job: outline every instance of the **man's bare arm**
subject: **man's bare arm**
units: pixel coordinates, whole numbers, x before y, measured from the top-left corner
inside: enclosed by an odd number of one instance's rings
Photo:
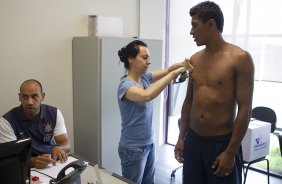
[[[193,91],[193,83],[191,77],[187,86],[187,91],[186,95],[181,111],[181,118],[179,128],[179,133],[178,140],[176,144],[174,152],[175,152],[175,157],[178,162],[183,163],[184,161],[184,156],[183,152],[184,148],[184,139],[187,131],[189,127],[190,119],[190,112],[192,103]]]
[[[251,56],[247,53],[243,54],[245,55],[239,57],[238,64],[236,67],[236,80],[235,78],[236,99],[238,106],[238,110],[237,115],[235,120],[231,139],[226,149],[223,153],[218,156],[213,166],[217,170],[213,173],[218,176],[223,176],[231,173],[234,165],[235,156],[239,148],[242,141],[247,130],[250,118],[252,106],[252,102],[254,81],[254,67],[253,62]]]
[[[254,83],[254,67],[253,62],[251,56],[247,53],[246,53],[240,65],[236,75],[236,99],[238,106],[238,110],[234,125],[233,131],[232,135],[231,140],[226,150],[227,151],[231,153],[236,154],[237,151],[243,139],[248,127],[251,114],[252,104],[253,93]]]
[[[55,160],[59,159],[62,163],[66,161],[68,159],[68,155],[67,154],[70,150],[71,146],[70,145],[69,139],[67,133],[65,133],[54,137],[55,140],[57,145],[53,147],[52,152],[52,159]]]

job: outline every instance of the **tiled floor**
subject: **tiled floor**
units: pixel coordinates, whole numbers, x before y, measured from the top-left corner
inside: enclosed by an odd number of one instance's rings
[[[161,148],[157,151],[157,156],[156,177],[156,184],[181,184],[182,170],[182,169],[177,170],[175,174],[175,180],[171,181],[171,171],[176,168],[180,166],[180,165],[174,158],[174,152],[173,154],[174,147],[170,145],[165,144],[159,147]],[[249,170],[247,178],[246,184],[267,184],[267,176],[263,174],[250,170]],[[281,179],[274,177],[270,177],[270,184],[282,184],[282,179]]]

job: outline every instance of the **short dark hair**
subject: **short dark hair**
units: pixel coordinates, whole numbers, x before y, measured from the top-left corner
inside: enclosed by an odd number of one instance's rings
[[[22,86],[27,83],[30,82],[34,82],[38,84],[41,90],[41,92],[43,92],[43,88],[42,85],[38,80],[34,79],[27,79],[29,80],[25,80],[21,85],[20,87],[20,91],[21,93]]]
[[[205,23],[211,19],[215,20],[217,28],[222,34],[223,30],[224,22],[224,17],[220,7],[215,3],[210,1],[204,1],[192,7],[189,12],[191,17],[192,16],[196,15]]]
[[[128,46],[122,47],[118,52],[118,56],[119,54],[120,61],[124,63],[124,67],[127,69],[129,69],[129,65],[128,58],[135,58],[138,54],[140,49],[138,48],[141,46],[147,47],[147,44],[144,42],[140,40],[135,40],[131,42],[127,45]]]

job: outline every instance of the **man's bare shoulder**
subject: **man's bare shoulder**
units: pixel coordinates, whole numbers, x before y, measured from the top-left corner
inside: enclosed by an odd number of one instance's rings
[[[254,73],[254,65],[253,60],[249,52],[235,45],[231,44],[229,44],[230,46],[229,50],[234,66],[235,71],[236,69],[237,74],[240,74],[241,76],[246,78],[246,76],[255,74]],[[252,79],[252,76],[248,76],[251,77]]]
[[[201,59],[202,54],[203,56],[204,50],[204,49],[201,50],[193,54],[190,58],[191,64],[193,64],[193,62],[197,61],[200,57]]]
[[[240,47],[233,44],[230,44],[230,43],[225,47],[225,51],[229,53],[232,58],[237,59],[240,61],[245,60],[247,60],[252,61],[251,56],[248,51],[245,50]]]
[[[248,51],[245,50],[240,47],[230,43],[225,43],[220,50],[224,53],[219,55],[223,58],[221,59],[227,59],[233,63],[235,64],[236,63],[238,64],[244,62],[252,63],[252,58]],[[192,65],[196,63],[195,62],[201,61],[203,58],[206,59],[206,50],[204,49],[201,50],[195,53],[190,57],[191,63]]]

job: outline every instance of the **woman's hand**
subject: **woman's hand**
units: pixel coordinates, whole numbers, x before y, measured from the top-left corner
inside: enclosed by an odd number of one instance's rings
[[[185,81],[186,79],[187,77],[188,79],[187,69],[184,67],[180,67],[182,68],[179,68],[174,71],[174,75],[175,75],[173,79],[173,84],[177,83],[181,83]],[[178,77],[179,77],[178,81],[176,81]]]
[[[192,64],[191,64],[189,59],[185,58],[186,59],[182,62],[180,62],[182,67],[178,68],[176,71],[176,76],[173,80],[174,85],[176,83],[180,83],[185,81],[187,77],[188,78],[190,76],[191,76],[193,69],[193,68]],[[177,82],[176,80],[179,75],[180,75],[179,81]]]
[[[185,59],[182,63],[184,68],[185,67],[189,72],[190,75],[193,71],[193,67],[194,68],[190,62],[190,60],[186,58]]]

